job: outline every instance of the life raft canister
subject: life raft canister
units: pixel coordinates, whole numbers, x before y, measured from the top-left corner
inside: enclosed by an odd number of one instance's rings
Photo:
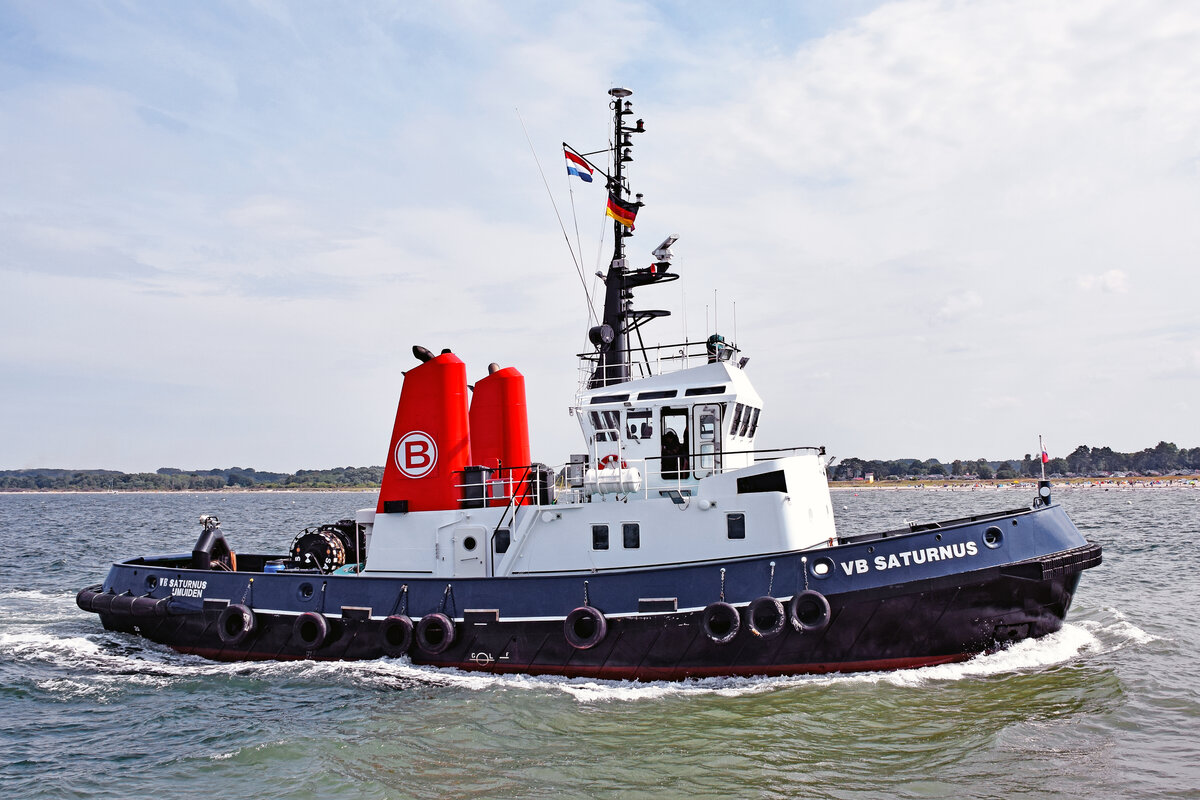
[[[380,629],[380,645],[385,655],[395,658],[406,655],[412,644],[414,633],[414,625],[411,619],[406,615],[397,614],[387,617],[382,623]]]
[[[723,601],[710,603],[704,610],[701,620],[701,627],[706,636],[716,644],[725,644],[733,640],[739,631],[741,622],[739,613],[735,607]]]
[[[455,638],[455,629],[453,621],[446,615],[442,613],[432,613],[423,617],[418,623],[415,630],[416,643],[421,650],[431,655],[440,654],[450,647]]]
[[[788,618],[781,602],[772,596],[760,596],[751,602],[747,609],[747,619],[749,628],[752,634],[763,639],[770,639],[782,632]]]
[[[831,616],[831,607],[826,597],[818,591],[812,590],[804,590],[793,597],[789,604],[789,614],[792,625],[797,631],[814,632],[822,631],[828,626]]]
[[[589,649],[597,645],[607,636],[607,621],[603,614],[596,608],[589,606],[580,606],[571,611],[564,620],[564,635],[568,643],[575,649]]]
[[[313,611],[307,611],[300,614],[293,624],[292,634],[293,640],[307,650],[314,650],[323,646],[328,638],[329,634],[329,623],[323,614]]]
[[[227,645],[238,645],[248,638],[255,630],[257,626],[256,616],[253,610],[244,604],[231,604],[221,611],[217,621],[218,634],[222,642]]]

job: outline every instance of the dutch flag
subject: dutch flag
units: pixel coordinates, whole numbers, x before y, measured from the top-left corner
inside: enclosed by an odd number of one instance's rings
[[[592,173],[593,169],[580,157],[568,150],[563,149],[566,160],[566,166],[568,174],[576,176],[582,180],[589,183],[593,181]]]

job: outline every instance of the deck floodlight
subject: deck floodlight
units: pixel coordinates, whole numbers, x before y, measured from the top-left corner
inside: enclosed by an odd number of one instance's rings
[[[652,251],[652,255],[655,257],[656,261],[663,262],[669,262],[673,258],[673,254],[671,250],[672,245],[679,239],[678,234],[672,234],[665,239],[659,246]]]

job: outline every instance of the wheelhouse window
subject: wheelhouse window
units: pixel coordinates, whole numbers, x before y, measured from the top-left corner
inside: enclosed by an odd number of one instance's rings
[[[726,514],[727,526],[727,535],[728,539],[745,539],[746,535],[745,514],[739,512]]]
[[[752,438],[755,436],[761,409],[757,408],[753,409],[747,437]]]
[[[634,549],[640,547],[640,523],[625,523],[622,525],[623,533],[623,546],[627,549]]]
[[[730,427],[730,435],[737,435],[745,407],[742,403],[736,403],[735,406]]]
[[[609,530],[608,525],[594,524],[592,527],[592,550],[605,550],[609,549]]]
[[[652,423],[653,413],[650,409],[638,409],[628,411],[626,415],[627,438],[631,440],[650,439],[653,435],[653,427]]]
[[[590,418],[594,431],[594,441],[617,441],[620,428],[620,412],[616,410],[606,410],[604,411],[590,411]]]
[[[751,420],[757,410],[747,406],[743,412],[740,426],[737,432],[738,436],[746,437],[749,433],[749,429],[751,424]]]

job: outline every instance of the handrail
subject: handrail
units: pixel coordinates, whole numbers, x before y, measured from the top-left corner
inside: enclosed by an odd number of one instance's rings
[[[515,509],[518,494],[515,490],[507,504],[489,538],[488,548],[491,576],[495,576],[495,538],[501,528],[510,510]],[[528,487],[528,481],[530,474],[533,470],[533,465],[528,465],[517,487]],[[512,533],[510,528],[510,546]],[[515,522],[515,510],[513,516]]]

